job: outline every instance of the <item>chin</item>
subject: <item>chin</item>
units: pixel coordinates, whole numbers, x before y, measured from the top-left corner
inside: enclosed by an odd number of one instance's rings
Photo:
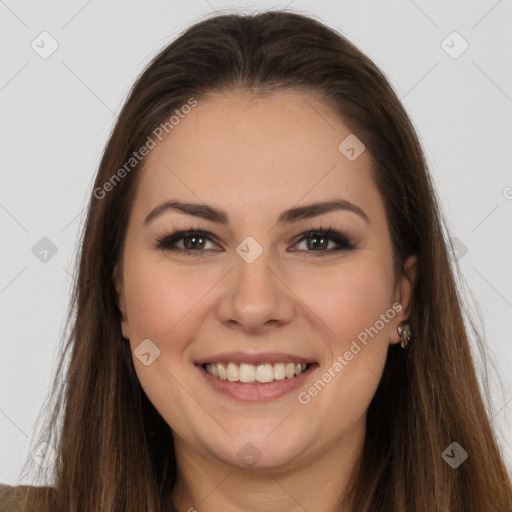
[[[272,432],[276,427],[276,421],[271,428],[262,429],[261,433],[248,434],[247,429],[236,436],[233,432],[233,437],[225,436],[223,440],[212,445],[210,437],[204,447],[216,458],[231,466],[242,469],[257,470],[276,470],[286,468],[295,462],[307,450],[308,442],[298,428],[296,432],[291,430],[289,425],[285,428]]]

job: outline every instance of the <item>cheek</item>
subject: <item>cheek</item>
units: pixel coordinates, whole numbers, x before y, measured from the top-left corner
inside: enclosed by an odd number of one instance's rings
[[[148,398],[172,428],[180,428],[184,431],[204,412],[193,396],[183,390],[192,388],[188,383],[187,367],[183,364],[187,354],[186,348],[198,325],[197,319],[198,305],[204,295],[214,284],[201,279],[201,287],[190,271],[185,272],[164,262],[140,256],[125,264],[125,287],[127,303],[127,311],[130,327],[130,343],[137,377]],[[137,348],[144,339],[150,339],[160,350],[159,354],[149,366],[144,364],[137,358]]]
[[[388,340],[388,323],[379,321],[381,315],[390,310],[390,298],[392,294],[393,278],[384,257],[379,261],[374,258],[366,258],[362,257],[350,264],[340,265],[338,269],[330,269],[311,273],[311,279],[306,280],[297,280],[294,288],[299,296],[318,318],[316,322],[330,342],[329,344],[334,357],[348,349],[353,341],[360,335],[360,339],[364,339],[364,333],[378,322],[377,327],[379,332],[376,336],[372,329],[373,339]]]
[[[163,344],[168,339],[176,339],[176,333],[182,331],[183,327],[187,325],[187,318],[194,313],[194,308],[198,305],[205,293],[213,284],[209,284],[207,279],[198,279],[190,270],[184,270],[161,261],[156,262],[149,258],[145,260],[140,257],[127,267],[125,278],[125,284],[127,300],[127,310],[130,326],[130,331],[134,336],[134,341],[141,341],[145,338],[153,339]]]
[[[377,388],[385,363],[389,341],[389,323],[396,314],[390,304],[393,282],[393,276],[385,258],[380,259],[371,257],[354,260],[354,264],[346,265],[335,272],[315,273],[314,286],[305,286],[297,293],[317,316],[316,327],[323,332],[328,355],[312,387],[303,390],[302,403],[310,403],[318,414],[329,414],[342,428],[347,428],[365,412]]]
[[[311,267],[302,271],[293,268],[283,269],[283,278],[304,305],[302,312],[317,329],[321,337],[328,341],[333,358],[348,349],[353,340],[363,336],[390,307],[389,300],[392,289],[392,276],[384,257],[377,258],[370,252],[333,268]],[[127,307],[131,335],[134,345],[147,338],[154,340],[167,352],[177,353],[186,349],[186,342],[197,330],[208,303],[208,291],[218,285],[219,276],[217,272],[200,272],[192,266],[188,268],[152,258],[144,258],[140,255],[131,263],[127,261],[125,279]],[[389,325],[385,324],[372,339],[387,339]]]
[[[300,390],[298,395],[299,411],[306,415],[325,419],[320,428],[325,436],[340,435],[349,432],[358,425],[366,413],[380,381],[385,364],[388,346],[388,340],[385,329],[372,336],[367,335],[363,344],[357,336],[366,335],[365,329],[374,325],[380,314],[378,310],[372,306],[372,311],[368,310],[368,301],[354,302],[345,305],[347,312],[331,319],[331,325],[336,337],[329,345],[330,357],[318,370],[316,377],[309,382],[307,386]],[[316,436],[315,425],[311,427]]]

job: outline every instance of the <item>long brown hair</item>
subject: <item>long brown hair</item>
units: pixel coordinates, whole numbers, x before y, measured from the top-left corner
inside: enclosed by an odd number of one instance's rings
[[[313,18],[285,10],[241,15],[221,14],[197,22],[164,49],[152,61],[134,84],[105,148],[90,199],[77,266],[78,274],[72,295],[61,356],[47,405],[49,414],[39,440],[49,443],[56,451],[53,510],[65,512],[130,512],[170,510],[170,495],[177,475],[171,430],[147,398],[138,381],[128,343],[121,343],[121,322],[112,276],[115,264],[121,260],[128,217],[144,160],[127,168],[126,163],[170,115],[193,98],[199,102],[209,93],[243,88],[262,95],[287,90],[317,96],[334,110],[365,144],[374,160],[371,172],[384,201],[394,249],[395,278],[402,274],[405,258],[413,253],[419,258],[410,319],[412,339],[406,350],[391,345],[382,378],[368,411],[364,453],[354,474],[347,500],[351,510],[361,512],[457,512],[512,512],[512,486],[486,411],[470,347],[472,325],[463,319],[463,301],[452,266],[444,221],[414,127],[387,79],[374,63],[345,38]],[[455,441],[468,453],[468,459],[454,470],[441,455]],[[121,180],[112,178],[125,165]]]

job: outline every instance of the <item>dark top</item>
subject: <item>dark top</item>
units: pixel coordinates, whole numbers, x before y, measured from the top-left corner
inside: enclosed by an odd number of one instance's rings
[[[52,487],[40,487],[27,485],[13,486],[0,483],[0,512],[53,512],[54,494],[55,489]],[[171,506],[170,512],[179,512],[175,506]]]

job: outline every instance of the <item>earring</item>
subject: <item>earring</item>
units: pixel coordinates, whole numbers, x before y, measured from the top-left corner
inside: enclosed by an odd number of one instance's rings
[[[397,329],[401,339],[401,349],[405,349],[411,336],[410,326],[407,324],[402,325],[404,326],[399,326]]]

